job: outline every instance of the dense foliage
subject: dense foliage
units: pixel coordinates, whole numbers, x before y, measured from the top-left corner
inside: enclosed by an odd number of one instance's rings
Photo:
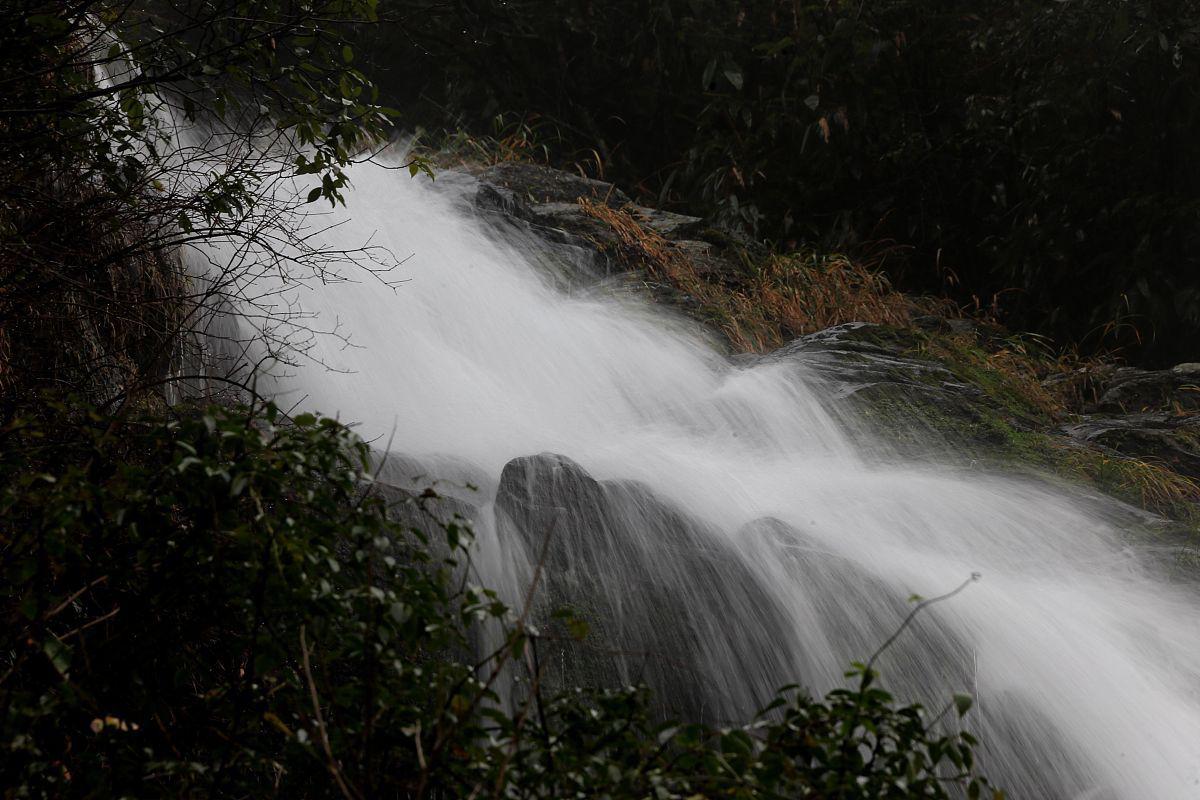
[[[253,276],[265,271],[307,275],[332,268],[330,255],[317,252],[296,229],[303,200],[338,202],[347,180],[344,168],[387,135],[391,125],[370,81],[357,67],[345,30],[374,17],[374,0],[316,0],[308,3],[232,0],[15,0],[0,7],[0,385],[7,403],[50,386],[84,392],[103,385],[114,391],[158,378],[168,365],[177,365],[189,331],[202,330],[217,295],[238,296]],[[218,240],[233,242],[240,256],[214,264],[203,282],[191,280],[179,262],[180,248]]]
[[[459,520],[436,521],[422,506],[430,497],[384,496],[371,480],[368,448],[338,422],[306,416],[288,420],[269,405],[263,410],[181,410],[167,422],[93,414],[62,427],[66,409],[7,422],[0,431],[0,576],[8,589],[0,607],[0,779],[4,797],[572,797],[937,798],[962,785],[974,796],[988,785],[973,774],[973,738],[911,706],[895,705],[866,665],[855,668],[853,686],[819,701],[791,688],[750,726],[720,730],[662,724],[643,690],[571,691],[552,697],[539,690],[538,629],[466,579],[470,530]],[[499,633],[493,654],[476,661],[468,644],[488,620]],[[952,720],[970,705],[958,697],[946,710]],[[513,684],[511,708],[500,701],[500,688]]]
[[[403,19],[405,34],[374,45],[380,66],[394,68],[385,83],[401,100],[410,124],[445,125],[447,119],[487,132],[497,116],[539,131],[557,159],[599,169],[661,202],[717,216],[785,246],[803,239],[865,255],[887,253],[886,267],[909,289],[944,290],[965,304],[998,311],[1007,322],[1092,347],[1129,346],[1157,359],[1195,357],[1200,307],[1200,14],[1188,0],[1033,0],[833,2],[714,0],[478,0],[457,4],[386,0],[382,13]]]

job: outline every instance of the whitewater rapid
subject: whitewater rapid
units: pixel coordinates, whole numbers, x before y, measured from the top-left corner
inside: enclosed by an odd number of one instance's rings
[[[368,241],[391,252],[402,263],[384,278],[345,269],[346,281],[310,281],[285,293],[288,303],[342,336],[317,336],[307,354],[259,381],[282,402],[355,421],[366,439],[480,487],[462,495],[477,508],[478,564],[484,580],[520,599],[531,556],[495,509],[502,471],[512,459],[546,452],[566,456],[604,487],[635,536],[662,536],[659,501],[697,521],[689,541],[712,540],[717,567],[702,577],[689,572],[688,561],[635,565],[588,563],[590,587],[612,594],[610,605],[632,615],[652,611],[625,604],[625,578],[648,570],[713,644],[694,656],[712,677],[710,706],[729,716],[791,680],[821,692],[841,684],[849,660],[864,658],[894,630],[907,611],[909,594],[936,596],[978,572],[983,578],[931,612],[927,621],[879,661],[885,685],[932,704],[964,690],[978,699],[963,723],[981,736],[985,770],[1014,797],[1197,798],[1200,790],[1200,597],[1163,581],[1112,517],[1043,483],[913,463],[869,461],[857,448],[863,434],[802,360],[732,364],[697,326],[640,299],[558,279],[551,272],[573,266],[515,227],[491,224],[469,209],[467,178],[430,182],[368,164],[355,168],[348,209],[313,218],[330,244],[346,250]],[[626,485],[642,486],[656,500],[621,500]],[[560,533],[583,556],[588,530]],[[633,542],[622,553],[659,553],[655,541]],[[724,574],[755,588],[712,586]],[[756,640],[753,659],[737,642]]]

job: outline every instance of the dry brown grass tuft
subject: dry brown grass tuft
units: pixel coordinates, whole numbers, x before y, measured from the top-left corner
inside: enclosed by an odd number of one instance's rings
[[[905,327],[916,315],[935,313],[946,315],[954,313],[953,307],[942,301],[912,298],[894,290],[884,274],[839,255],[800,254],[771,256],[760,264],[746,267],[736,281],[700,275],[693,264],[671,241],[641,223],[632,210],[579,199],[584,212],[609,226],[617,237],[619,258],[632,268],[644,269],[654,278],[691,297],[698,303],[701,316],[719,327],[736,351],[763,352],[779,347],[791,338],[847,322],[858,321]]]
[[[1191,519],[1200,515],[1200,482],[1172,470],[1168,466],[1147,460],[1117,455],[1107,455],[1090,451],[1074,455],[1067,463],[1094,481],[1099,487],[1135,503],[1148,510],[1174,518]]]
[[[1044,371],[1036,359],[1019,350],[1004,348],[986,355],[986,366],[999,374],[1010,388],[1025,404],[1054,419],[1061,417],[1066,411],[1066,407],[1061,396],[1047,389],[1043,382]]]
[[[903,327],[910,325],[914,316],[929,314],[952,316],[956,312],[950,303],[929,298],[914,298],[895,290],[883,272],[842,255],[827,255],[810,253],[770,256],[754,273],[751,292],[754,298],[778,318],[792,334],[808,333],[848,322],[857,321]]]
[[[698,303],[701,316],[718,327],[736,350],[747,352],[763,352],[783,344],[784,339],[780,324],[742,292],[732,290],[714,281],[701,278],[693,264],[670,241],[657,232],[643,225],[630,210],[613,208],[586,198],[580,198],[579,203],[584,212],[609,226],[617,238],[617,257],[628,266],[648,272],[651,277],[684,293]]]

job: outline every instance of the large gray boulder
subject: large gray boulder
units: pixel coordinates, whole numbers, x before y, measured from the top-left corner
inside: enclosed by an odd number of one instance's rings
[[[512,460],[503,471],[495,504],[500,537],[522,542],[529,563],[540,565],[537,616],[545,625],[555,607],[571,607],[590,625],[590,635],[579,643],[557,632],[558,640],[542,643],[549,651],[542,655],[556,685],[584,682],[610,688],[644,681],[654,689],[666,713],[712,722],[741,719],[768,701],[777,687],[800,676],[791,675],[798,643],[785,614],[736,553],[727,537],[634,481],[597,481],[576,463],[560,455],[547,453]]]

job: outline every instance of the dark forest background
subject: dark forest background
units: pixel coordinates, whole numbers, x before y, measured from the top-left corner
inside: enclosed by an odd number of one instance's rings
[[[374,73],[407,128],[504,136],[518,132],[551,162],[604,177],[663,207],[715,217],[781,249],[813,244],[881,263],[898,286],[910,291],[943,293],[964,306],[1087,352],[1118,350],[1137,361],[1162,363],[1200,359],[1200,5],[1184,0],[974,0],[830,0],[607,0],[386,0],[379,10],[391,24],[368,31]]]

